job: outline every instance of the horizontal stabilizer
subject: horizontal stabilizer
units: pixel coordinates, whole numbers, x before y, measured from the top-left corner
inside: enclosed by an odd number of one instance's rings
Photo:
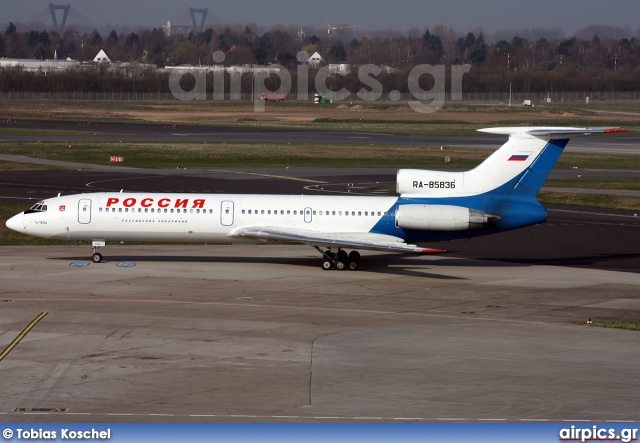
[[[620,133],[629,131],[615,127],[580,128],[569,127],[499,127],[493,128],[478,129],[479,132],[515,136],[532,136],[550,140],[557,139],[567,139],[578,136],[585,136],[598,133]]]

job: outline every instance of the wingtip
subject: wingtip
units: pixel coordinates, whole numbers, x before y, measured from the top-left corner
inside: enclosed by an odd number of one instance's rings
[[[614,128],[610,129],[608,129],[604,130],[604,133],[623,133],[630,132],[629,130]]]
[[[436,254],[448,252],[446,250],[434,249],[430,249],[426,248],[428,249],[419,249],[415,251],[421,253],[426,254]]]

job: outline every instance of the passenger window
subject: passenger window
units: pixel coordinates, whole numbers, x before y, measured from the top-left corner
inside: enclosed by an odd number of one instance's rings
[[[261,210],[261,214],[263,214],[264,216],[265,211],[263,210]]]
[[[291,211],[290,213],[290,210],[287,210],[287,215],[290,215]]]
[[[103,212],[103,208],[99,208],[99,212]]]
[[[248,210],[248,214],[252,214],[252,210]]]
[[[245,214],[245,210],[244,209],[240,212],[243,214]]]

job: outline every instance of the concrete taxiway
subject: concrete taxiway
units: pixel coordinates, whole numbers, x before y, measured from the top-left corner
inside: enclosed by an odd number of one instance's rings
[[[0,362],[3,389],[0,394],[0,413],[4,421],[332,421],[639,420],[637,405],[640,333],[584,325],[587,320],[637,320],[640,313],[640,274],[485,261],[441,256],[412,256],[364,253],[362,271],[321,271],[316,252],[305,246],[193,246],[115,246],[106,248],[103,264],[88,264],[88,246],[2,247],[0,259],[0,349],[7,347],[40,313],[47,313]]]

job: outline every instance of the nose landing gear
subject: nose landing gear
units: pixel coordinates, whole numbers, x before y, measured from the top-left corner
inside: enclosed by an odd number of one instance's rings
[[[337,253],[333,253],[330,248],[325,251],[321,250],[318,246],[314,246],[323,256],[321,266],[323,270],[350,270],[355,271],[359,269],[360,255],[357,251],[352,251],[349,253],[339,248]]]
[[[100,263],[101,262],[103,258],[102,254],[101,254],[97,252],[98,248],[106,245],[105,241],[98,240],[94,240],[93,242],[92,240],[92,253],[91,258],[92,262],[96,263]]]

